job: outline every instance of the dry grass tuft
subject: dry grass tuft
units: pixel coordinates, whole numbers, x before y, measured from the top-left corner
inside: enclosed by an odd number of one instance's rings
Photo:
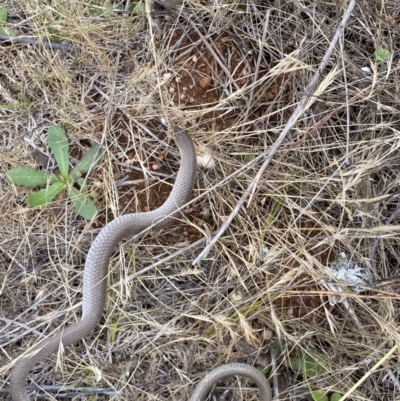
[[[5,400],[9,373],[16,358],[33,344],[79,318],[82,270],[87,252],[98,229],[118,215],[158,207],[170,191],[170,177],[178,169],[177,151],[163,124],[187,127],[207,165],[200,168],[192,203],[185,209],[185,218],[167,230],[124,243],[112,258],[107,306],[101,326],[91,337],[47,361],[31,373],[27,384],[39,386],[54,395],[63,383],[78,389],[61,391],[80,400],[97,391],[99,399],[186,400],[199,376],[222,363],[237,361],[268,365],[268,348],[279,342],[282,351],[267,374],[280,370],[280,400],[287,390],[296,401],[314,391],[347,393],[352,400],[398,399],[398,284],[400,252],[400,217],[398,197],[400,168],[399,49],[400,8],[393,2],[362,1],[357,4],[315,88],[258,181],[254,180],[270,150],[303,97],[329,46],[348,5],[346,1],[188,1],[169,9],[153,3],[145,14],[131,16],[126,12],[103,12],[103,2],[36,2],[19,0],[5,3],[9,14],[7,27],[21,36],[73,45],[75,52],[17,43],[0,44],[0,117],[1,121],[0,232],[0,384]],[[38,211],[25,206],[29,189],[12,186],[6,177],[7,169],[21,165],[50,168],[53,159],[38,157],[37,147],[47,152],[45,132],[51,124],[60,124],[66,129],[75,159],[92,143],[101,143],[108,152],[103,162],[90,175],[87,183],[101,194],[95,201],[101,213],[93,223],[84,222],[63,198]],[[358,290],[343,281],[339,287],[329,267],[341,253],[370,276]],[[238,205],[242,205],[223,234],[200,264],[191,264]],[[315,376],[307,375],[292,363],[314,355],[324,369]],[[244,400],[258,399],[248,382],[235,380],[218,389],[220,395],[232,384],[242,389],[234,394]],[[390,59],[378,62],[373,55],[378,47],[390,50]],[[249,202],[243,202],[246,189],[256,182],[255,194]],[[343,303],[333,294],[340,287]],[[126,7],[124,1],[112,7]]]

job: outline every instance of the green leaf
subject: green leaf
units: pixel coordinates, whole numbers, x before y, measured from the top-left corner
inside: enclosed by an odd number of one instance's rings
[[[7,174],[12,183],[23,186],[30,187],[43,186],[48,184],[56,179],[55,177],[43,171],[38,170],[31,167],[26,166],[23,166],[10,169]]]
[[[109,343],[113,343],[117,340],[117,336],[119,331],[121,327],[120,322],[124,320],[127,317],[124,315],[125,314],[121,315],[115,320],[113,320],[109,319]]]
[[[313,351],[313,355],[316,357],[309,355],[304,358],[290,358],[289,361],[290,367],[294,370],[300,370],[305,378],[306,379],[317,376],[328,371],[329,370],[316,359],[317,356],[321,361],[323,361],[327,363],[326,358],[323,354]]]
[[[20,108],[20,105],[18,104],[0,104],[0,109],[12,110],[16,110]],[[4,33],[2,32],[1,31],[1,26],[0,28],[0,33]]]
[[[338,401],[342,398],[342,394],[335,392],[333,393],[332,393],[329,399],[331,400],[329,401]]]
[[[88,191],[88,187],[86,183],[84,178],[79,178],[77,181],[77,182],[80,187],[82,192],[86,193]]]
[[[49,204],[65,187],[67,185],[62,181],[57,181],[51,184],[46,188],[33,193],[28,196],[28,204],[31,206],[41,206]]]
[[[113,14],[113,4],[107,3],[106,2],[105,7],[106,10],[104,14],[106,17],[111,17]]]
[[[248,162],[252,161],[254,158],[254,154],[245,154],[245,161]]]
[[[328,397],[322,392],[318,391],[313,391],[312,390],[311,395],[314,401],[328,401]]]
[[[8,16],[8,12],[4,4],[5,3],[0,3],[0,26],[2,26],[6,23]]]
[[[309,378],[314,377],[327,372],[327,368],[323,365],[316,359],[312,356],[309,356],[304,359],[302,370],[305,377]]]
[[[55,157],[56,162],[59,168],[61,176],[66,179],[68,177],[69,165],[69,150],[68,141],[64,131],[59,125],[54,125],[49,127],[48,134],[48,144],[51,150]]]
[[[132,15],[137,14],[141,14],[146,12],[146,4],[143,0],[142,2],[134,3],[129,7],[129,11],[131,14]]]
[[[389,59],[391,55],[391,52],[388,50],[384,48],[379,48],[375,50],[375,56],[376,60],[381,62],[385,61]]]
[[[276,358],[280,358],[283,354],[283,348],[281,342],[277,337],[274,341],[274,346],[275,350]]]
[[[14,30],[8,30],[2,26],[1,22],[0,24],[0,33],[9,35],[10,36],[16,36],[16,31]]]
[[[74,179],[77,173],[83,174],[87,173],[90,169],[98,164],[101,160],[105,152],[105,150],[98,145],[94,145],[85,152],[81,159],[76,165],[71,172],[69,176]]]
[[[84,217],[85,219],[90,220],[97,214],[97,209],[93,201],[73,187],[72,186],[69,190],[68,194],[73,204],[74,208],[80,216]]]
[[[8,17],[8,12],[6,7],[4,3],[0,3],[0,33],[8,34],[10,36],[15,36],[15,31],[13,30],[8,30],[5,28]]]

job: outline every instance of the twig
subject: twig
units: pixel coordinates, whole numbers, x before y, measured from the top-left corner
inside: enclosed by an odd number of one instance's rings
[[[46,385],[42,386],[27,386],[26,389],[28,393],[35,393],[42,398],[50,398],[50,396],[46,394],[39,393],[39,391],[44,391],[47,393],[57,393],[57,398],[70,398],[74,396],[81,395],[95,394],[114,395],[121,395],[122,391],[111,388],[107,388],[83,387],[77,387],[66,390],[64,389],[68,386],[62,385],[58,386],[54,385]],[[0,393],[6,394],[10,392],[9,388],[1,388]]]
[[[310,98],[320,78],[322,73],[329,61],[335,47],[355,6],[355,0],[350,0],[350,2],[329,47],[328,48],[323,58],[321,63],[309,84],[304,90],[305,94],[300,101],[298,105],[276,141],[267,154],[267,158],[257,174],[252,184],[252,194],[248,202],[249,205],[253,198],[258,182],[271,160],[273,155],[275,154],[288,133],[298,119],[311,104],[308,104]]]
[[[66,385],[45,385],[41,386],[26,386],[27,392],[31,393],[35,392],[42,398],[50,398],[47,394],[39,393],[44,391],[48,393],[57,393],[57,398],[71,398],[72,396],[93,394],[116,395],[122,395],[124,394],[123,390],[119,390],[111,388],[81,387],[70,388],[66,391]],[[138,389],[142,389],[159,385],[171,383],[182,380],[182,376],[178,375],[168,377],[164,377],[150,382],[136,383],[132,386]],[[189,375],[191,379],[204,376],[207,372],[203,371]],[[9,388],[0,388],[0,394],[7,394],[10,392]]]
[[[279,401],[280,399],[279,377],[279,373],[277,373],[278,369],[277,359],[276,356],[275,347],[271,345],[270,350],[271,358],[272,370],[273,374],[272,376],[273,380],[273,384],[274,394],[275,395],[274,399],[275,401]]]
[[[255,193],[259,182],[265,170],[289,132],[298,119],[311,104],[309,100],[321,76],[322,72],[326,66],[331,56],[341,34],[355,6],[355,0],[351,0],[335,34],[323,58],[321,63],[309,84],[304,90],[305,94],[302,98],[277,139],[265,156],[266,158],[259,171],[230,214],[215,236],[193,262],[194,265],[204,259],[214,245],[223,234],[243,205],[249,196],[248,205],[252,202]]]
[[[398,350],[398,345],[396,344],[389,350],[383,358],[382,358],[367,372],[340,398],[341,401],[345,401],[355,390],[358,387],[376,370],[385,362],[390,359],[391,355]]]
[[[347,299],[344,299],[343,305],[346,309],[351,317],[358,327],[361,333],[365,332],[364,328],[355,312],[355,310]],[[383,366],[385,370],[386,369],[393,383],[396,387],[399,392],[400,389],[400,383],[398,379],[392,369],[386,366],[387,364]],[[372,368],[363,376],[366,378],[374,371],[377,366],[383,365],[383,361],[386,361],[393,351],[393,347],[392,350]],[[372,339],[367,335],[366,340],[373,350],[375,345]],[[356,387],[353,386],[346,394],[346,396],[350,394]],[[358,384],[362,383],[361,379]],[[397,344],[394,348],[398,348]],[[341,398],[344,401],[345,397]]]
[[[66,51],[76,51],[78,48],[68,44],[59,43],[55,43],[43,40],[40,40],[33,38],[17,36],[11,36],[6,34],[0,33],[0,40],[4,43],[18,43],[26,45],[41,46],[54,49]]]
[[[158,261],[130,275],[125,279],[127,280],[131,280],[157,267],[164,264],[169,260],[173,259],[177,256],[186,252],[190,249],[196,248],[198,246],[204,242],[208,238],[203,237],[202,238],[194,242],[183,248],[178,249],[177,251]]]

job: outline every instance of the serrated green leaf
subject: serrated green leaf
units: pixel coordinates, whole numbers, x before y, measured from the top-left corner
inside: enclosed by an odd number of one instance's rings
[[[33,193],[28,196],[28,204],[31,206],[41,206],[49,204],[65,187],[66,185],[63,181],[56,181],[55,183],[51,184],[46,188]]]
[[[333,393],[332,393],[329,399],[331,401],[338,401],[342,398],[342,394],[335,392]]]
[[[391,55],[391,52],[387,49],[383,48],[379,48],[375,50],[375,56],[376,60],[381,62],[389,59]]]
[[[64,131],[59,125],[54,125],[49,127],[48,134],[48,144],[54,156],[62,177],[66,179],[68,177],[69,165],[69,150],[68,141]]]
[[[105,152],[105,150],[98,145],[94,145],[85,152],[81,159],[71,171],[70,176],[75,179],[76,174],[78,173],[82,174],[86,174],[90,169],[98,164],[101,160]]]
[[[3,26],[5,22],[6,23],[8,16],[8,12],[6,8],[4,3],[0,3],[0,26]]]
[[[13,168],[8,171],[7,174],[12,183],[26,187],[30,187],[43,186],[55,181],[56,179],[55,177],[43,171],[38,170],[31,167],[25,166],[21,166],[19,167]]]
[[[80,216],[84,217],[85,219],[90,220],[97,214],[97,209],[93,201],[73,187],[72,186],[69,190],[68,194],[73,204],[74,208]]]

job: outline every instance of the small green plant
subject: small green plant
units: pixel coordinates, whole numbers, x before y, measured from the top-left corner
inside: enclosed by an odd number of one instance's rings
[[[388,50],[384,48],[377,48],[374,53],[376,61],[378,62],[380,67],[382,71],[386,71],[387,69],[387,63],[391,56],[391,52]]]
[[[98,196],[96,192],[89,193],[85,180],[82,175],[88,173],[93,167],[99,163],[104,154],[104,150],[96,144],[85,152],[81,159],[70,172],[69,162],[69,147],[67,138],[63,129],[60,126],[54,125],[49,128],[47,135],[48,145],[54,156],[61,175],[55,176],[46,172],[26,166],[13,168],[8,171],[8,176],[12,183],[27,187],[36,187],[45,186],[47,187],[29,195],[27,199],[29,205],[35,207],[44,206],[53,201],[56,196],[65,189],[75,209],[79,215],[89,220],[93,218],[97,213],[97,209],[91,198]],[[79,190],[75,187],[79,186]]]
[[[294,371],[300,372],[307,383],[311,379],[329,372],[331,368],[329,361],[324,354],[312,349],[309,349],[307,355],[300,351],[296,356],[287,358],[287,366]],[[342,396],[340,393],[334,392],[328,395],[321,391],[312,389],[308,383],[309,392],[313,401],[339,401]],[[274,345],[276,357],[279,358],[283,356],[283,348],[279,340],[275,339]],[[263,371],[264,372],[268,371],[265,367]]]
[[[4,3],[0,3],[0,33],[5,34],[7,34],[11,36],[15,36],[15,31],[11,30],[9,32],[6,28],[6,25],[8,17],[8,12]]]
[[[307,356],[302,353],[297,357],[289,358],[289,365],[291,369],[297,371],[301,371],[304,379],[308,382],[309,379],[320,376],[321,374],[328,373],[330,369],[330,364],[325,355],[315,350],[310,349]],[[341,398],[341,394],[335,392],[328,396],[324,391],[314,390],[308,385],[309,390],[313,401],[336,401]]]

